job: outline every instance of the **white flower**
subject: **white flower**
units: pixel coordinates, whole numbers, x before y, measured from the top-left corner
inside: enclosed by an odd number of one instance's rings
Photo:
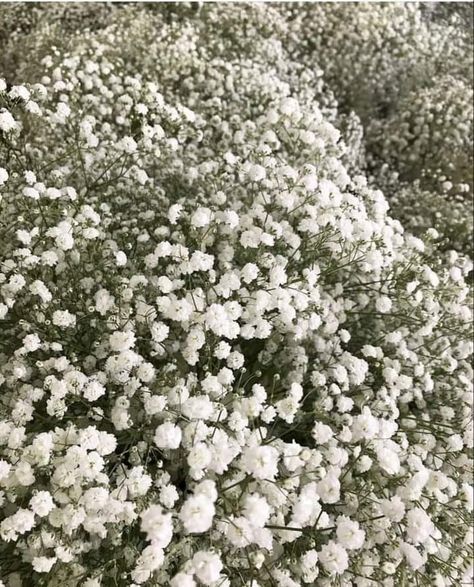
[[[39,491],[31,498],[30,502],[30,506],[33,512],[37,515],[41,517],[47,516],[54,508],[54,503],[53,499],[51,495],[48,491]]]
[[[190,533],[202,533],[207,531],[211,527],[215,511],[214,503],[205,494],[198,494],[187,499],[181,509],[179,517],[186,531]]]
[[[32,565],[34,570],[39,573],[49,573],[52,568],[57,560],[57,557],[51,557],[41,556],[39,557],[34,557],[32,561]]]
[[[117,352],[122,352],[130,349],[134,347],[135,341],[135,335],[133,331],[116,331],[109,336],[109,344],[112,351]]]
[[[97,291],[94,296],[95,308],[101,315],[105,315],[114,305],[115,299],[106,289],[102,288]]]
[[[265,498],[256,494],[246,495],[243,505],[243,513],[251,524],[257,527],[264,527],[270,516],[271,510]]]
[[[186,322],[191,316],[193,312],[193,307],[190,302],[185,299],[179,299],[171,300],[168,298],[161,298],[160,301],[163,302],[163,312],[169,319],[180,322]]]
[[[333,436],[333,431],[329,426],[324,424],[320,422],[316,422],[314,426],[312,431],[312,435],[316,442],[320,445],[326,444]]]
[[[179,499],[179,495],[175,487],[171,485],[168,485],[161,488],[159,496],[160,502],[166,507],[170,509],[174,506],[175,502]]]
[[[257,446],[247,447],[244,451],[242,457],[242,467],[245,472],[257,479],[266,479],[273,480],[276,476],[278,472],[278,452],[274,447],[267,445],[262,446]]]
[[[410,567],[415,571],[424,565],[426,558],[422,556],[418,550],[412,544],[406,543],[402,543],[400,549],[407,561]]]
[[[316,550],[312,549],[307,551],[306,551],[300,560],[305,582],[310,583],[314,581],[317,577],[319,573],[319,569],[317,568],[318,558],[318,554]]]
[[[258,276],[259,272],[259,269],[257,265],[253,263],[247,263],[242,269],[240,273],[242,278],[245,283],[250,283],[255,280]]]
[[[69,327],[74,327],[76,324],[76,316],[72,314],[67,310],[62,311],[57,309],[53,314],[52,319],[53,324],[57,326],[66,328]]]
[[[183,206],[179,204],[174,204],[169,208],[168,213],[168,218],[171,224],[176,224],[183,211]]]
[[[222,360],[227,358],[231,352],[231,348],[233,348],[225,341],[220,341],[216,346],[214,350],[214,354],[217,358]]]
[[[106,393],[105,387],[97,380],[92,379],[88,382],[83,390],[84,398],[91,402],[97,401],[101,397]]]
[[[166,324],[162,323],[156,323],[156,322],[151,325],[150,329],[152,338],[156,342],[160,342],[164,341],[167,337],[169,333],[169,328]]]
[[[188,454],[187,461],[190,468],[190,473],[193,478],[198,479],[202,476],[202,471],[211,463],[212,458],[211,452],[205,443],[199,442],[193,446],[190,450]]]
[[[38,349],[39,349],[41,345],[41,341],[38,335],[36,334],[30,334],[24,337],[22,342],[24,347],[27,352],[33,352]]]
[[[266,171],[264,167],[260,165],[256,164],[250,166],[247,172],[248,176],[251,181],[257,182],[261,181],[266,178]]]
[[[191,217],[191,225],[196,228],[202,228],[210,224],[212,217],[212,211],[208,208],[203,207],[199,207],[193,214]]]
[[[155,546],[159,548],[165,548],[171,541],[173,534],[172,515],[169,513],[163,513],[162,507],[158,505],[152,505],[141,513],[141,530],[146,533],[148,540],[154,543]]]
[[[215,482],[211,480],[207,479],[195,486],[194,491],[194,495],[203,494],[208,497],[211,501],[216,502],[218,495]]]
[[[165,294],[166,294],[171,292],[173,288],[173,282],[166,276],[162,276],[157,279],[157,284],[160,290]]]
[[[132,154],[136,152],[137,148],[137,143],[132,137],[128,136],[120,140],[117,146],[124,152],[130,154]]]
[[[115,254],[115,261],[117,265],[117,266],[122,267],[126,265],[127,263],[127,255],[122,251],[117,251]]]
[[[117,479],[118,488],[117,492],[119,496],[126,495],[130,498],[146,495],[152,484],[152,478],[144,472],[144,468],[142,465],[133,467],[127,471],[124,469]],[[123,488],[127,491],[122,492]]]
[[[132,579],[139,584],[143,583],[149,579],[152,573],[161,567],[164,561],[164,554],[163,550],[152,543],[152,544],[144,548],[137,560],[135,569],[131,572]]]
[[[39,280],[35,280],[30,284],[29,289],[32,294],[37,295],[41,298],[41,301],[45,304],[49,303],[52,299],[52,295],[51,293],[43,282]]]
[[[299,111],[299,106],[298,102],[295,98],[289,97],[285,97],[287,98],[282,99],[279,105],[279,108],[282,114],[289,116],[294,113]]]
[[[0,534],[4,540],[8,541],[16,538],[16,534],[24,534],[32,529],[35,525],[34,513],[26,509],[19,508],[16,513],[9,517],[4,519],[0,524]]]
[[[219,580],[220,575],[223,565],[218,555],[212,552],[206,551],[199,551],[194,554],[190,564],[193,570],[198,579],[205,585],[210,585]]]
[[[425,543],[429,537],[434,531],[434,526],[431,519],[422,508],[413,508],[407,512],[406,516],[407,524],[407,535],[414,544]]]
[[[376,300],[376,308],[378,312],[383,313],[387,313],[391,310],[392,306],[392,301],[386,296],[382,296]]]
[[[138,368],[136,373],[138,377],[142,382],[146,383],[150,383],[154,379],[155,375],[155,369],[151,363],[142,363]]]
[[[58,256],[56,252],[52,250],[48,251],[46,251],[42,253],[41,258],[42,263],[47,266],[53,266],[57,264],[58,262]]]
[[[28,170],[24,172],[24,176],[26,183],[30,185],[34,185],[37,181],[36,175],[33,171],[29,170]]]
[[[339,544],[331,540],[327,544],[323,546],[318,554],[319,560],[326,572],[330,575],[336,575],[341,574],[348,568],[349,562],[348,556],[346,550]]]
[[[400,460],[397,453],[389,447],[379,446],[381,447],[376,447],[376,452],[377,460],[382,469],[392,476],[398,473],[400,469]]]
[[[405,514],[405,505],[400,498],[400,497],[395,495],[390,499],[386,499],[382,500],[380,504],[383,514],[388,517],[391,521],[396,523],[400,522],[403,518]]]
[[[2,459],[0,461],[0,481],[5,478],[9,475],[11,468],[11,464],[6,461]]]
[[[0,167],[0,186],[4,185],[8,179],[9,178],[9,174],[8,173],[4,168]]]
[[[225,306],[218,304],[211,304],[208,308],[205,315],[205,320],[206,326],[219,336],[223,336],[229,339],[233,339],[237,337],[240,329],[238,323],[233,320]]]
[[[144,394],[143,402],[145,410],[147,414],[152,415],[159,414],[164,411],[167,402],[167,398],[163,396],[157,395]]]
[[[67,251],[71,250],[74,246],[74,242],[73,233],[72,227],[69,221],[62,221],[56,226],[47,230],[46,235],[54,238],[56,246],[63,251]],[[27,189],[33,189],[31,188],[24,188]]]
[[[0,110],[0,130],[4,132],[4,133],[8,133],[17,128],[18,124],[13,117],[10,112],[4,109]]]
[[[360,416],[355,416],[352,427],[352,433],[354,442],[364,439],[365,440],[373,439],[379,433],[379,422],[371,413],[370,408],[364,407]]]
[[[208,396],[203,395],[201,396],[197,396],[191,397],[184,402],[181,407],[183,415],[190,420],[208,420],[212,415],[214,408],[212,403]]]
[[[158,426],[155,432],[154,441],[157,446],[162,449],[177,449],[180,445],[182,436],[181,429],[176,425],[170,422],[166,422]]]
[[[22,194],[26,197],[35,200],[39,200],[40,196],[39,192],[34,187],[28,186],[22,190]]]
[[[338,502],[340,497],[340,482],[334,473],[329,472],[317,485],[318,496],[319,495],[322,502],[329,504]]]
[[[359,549],[363,546],[365,538],[365,532],[361,530],[358,523],[345,516],[338,516],[336,523],[337,528],[336,532],[338,543],[347,550]]]
[[[9,97],[14,98],[12,99],[19,98],[25,102],[30,99],[30,93],[28,89],[24,86],[22,85],[17,85],[19,86],[14,86],[10,89],[9,93]]]

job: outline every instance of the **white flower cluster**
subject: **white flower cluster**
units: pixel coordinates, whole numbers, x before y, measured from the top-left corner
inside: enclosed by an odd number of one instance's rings
[[[133,5],[108,27],[75,37],[69,48],[42,59],[39,77],[19,86],[0,82],[0,578],[7,587],[32,585],[98,587],[104,586],[247,587],[457,585],[470,582],[472,541],[472,367],[470,259],[452,250],[444,259],[432,253],[433,230],[421,241],[388,214],[387,200],[361,173],[352,175],[345,162],[355,160],[334,124],[334,102],[317,72],[288,57],[276,36],[286,30],[275,7],[206,7],[203,15],[166,19]]]
[[[399,175],[393,181],[386,177],[386,172],[380,173],[380,180],[386,191],[391,194],[391,203],[399,212],[399,217],[405,227],[420,235],[434,225],[441,235],[448,238],[448,246],[472,255],[472,245],[474,234],[472,207],[473,171],[474,112],[473,107],[473,88],[471,82],[448,75],[437,79],[437,83],[428,88],[415,88],[400,100],[388,119],[373,123],[371,129],[374,148],[388,165],[388,169],[398,169]]]
[[[306,3],[295,12],[290,29],[300,31],[299,38],[305,37],[311,41],[296,42],[296,52],[305,63],[316,62],[324,70],[325,78],[343,108],[357,112],[359,120],[344,132],[350,145],[361,134],[365,135],[365,157],[359,157],[356,149],[351,161],[375,174],[377,187],[382,188],[391,202],[392,212],[407,227],[418,235],[424,235],[428,225],[434,224],[443,237],[448,237],[452,247],[472,255],[473,226],[472,217],[472,191],[474,186],[473,133],[473,60],[472,9],[445,4],[424,3],[378,3]],[[341,130],[345,126],[343,117],[336,112],[334,116]],[[413,206],[419,210],[419,214],[412,214]],[[396,181],[390,180],[395,172]],[[401,188],[406,194],[400,197]]]

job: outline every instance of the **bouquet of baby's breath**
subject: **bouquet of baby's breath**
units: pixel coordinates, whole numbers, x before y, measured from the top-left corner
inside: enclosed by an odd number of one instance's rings
[[[350,174],[346,164],[359,158],[333,124],[338,110],[316,71],[292,60],[272,38],[271,19],[279,20],[276,9],[255,8],[251,25],[261,38],[254,52],[242,39],[239,58],[226,44],[248,21],[228,6],[221,28],[201,49],[198,35],[219,28],[213,11],[164,23],[153,40],[145,24],[160,16],[143,10],[129,31],[121,20],[43,58],[37,79],[21,85],[0,84],[0,586],[85,586],[253,587],[467,585],[472,541],[472,368],[470,260],[456,253],[437,255],[435,230],[427,230],[423,240],[410,235],[389,214],[386,198],[360,174]]]

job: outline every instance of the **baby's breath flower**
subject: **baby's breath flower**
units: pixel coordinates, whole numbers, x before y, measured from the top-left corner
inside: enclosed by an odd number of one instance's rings
[[[0,193],[0,576],[11,585],[168,585],[175,587],[342,585],[458,585],[469,582],[472,502],[472,262],[466,248],[470,213],[472,120],[472,36],[463,29],[458,9],[398,3],[276,5],[224,3],[154,7],[85,5],[35,8],[32,22],[21,7],[6,8],[12,29],[0,38],[2,65],[15,64],[15,87],[0,79]]]

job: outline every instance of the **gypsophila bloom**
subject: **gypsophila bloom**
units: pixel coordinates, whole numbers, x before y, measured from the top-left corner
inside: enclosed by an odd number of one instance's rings
[[[30,501],[30,506],[33,512],[38,516],[43,517],[49,514],[54,507],[54,502],[52,497],[50,493],[46,491],[40,491],[34,495]]]
[[[4,168],[0,168],[0,186],[4,185],[8,179],[9,178],[9,174],[8,173]]]
[[[179,515],[185,529],[191,533],[201,533],[206,531],[210,528],[215,512],[215,508],[212,500],[203,494],[197,494],[199,495],[189,497],[184,504]]]
[[[61,327],[74,327],[76,323],[76,317],[67,310],[62,311],[58,310],[53,313],[52,321],[54,325]]]
[[[165,449],[177,449],[180,444],[182,435],[181,430],[179,427],[169,422],[159,425],[155,431],[154,440],[155,444],[160,448]]]
[[[223,565],[219,558],[215,553],[203,551],[198,551],[193,557],[191,561],[191,566],[195,575],[204,585],[211,585],[218,581]]]
[[[158,4],[55,4],[29,7],[12,4],[1,9],[6,34],[0,35],[0,57],[7,81],[0,82],[0,586],[239,587],[462,585],[472,583],[472,379],[472,42],[466,8],[417,4],[248,3]]]
[[[319,554],[319,559],[325,570],[331,575],[340,575],[345,571],[348,565],[348,556],[346,551],[342,546],[337,543],[330,541],[328,544],[324,545]]]
[[[12,115],[9,111],[5,109],[0,109],[0,130],[4,132],[4,133],[8,133],[17,128],[17,123]]]

